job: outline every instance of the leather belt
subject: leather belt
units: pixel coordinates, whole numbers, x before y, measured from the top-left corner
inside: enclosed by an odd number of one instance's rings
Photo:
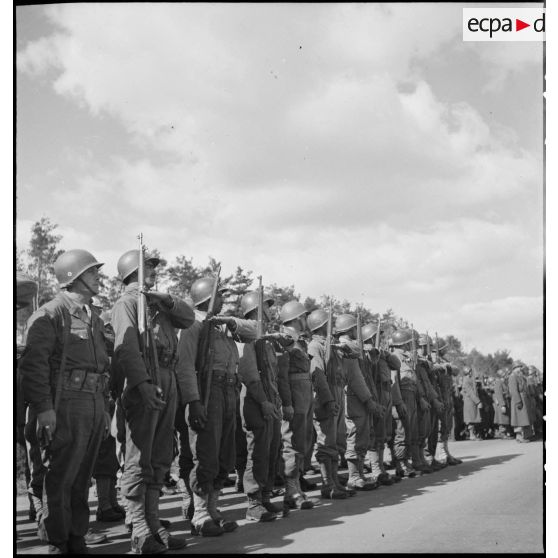
[[[219,383],[219,384],[223,383],[227,385],[236,385],[237,381],[237,378],[236,374],[232,374],[227,372],[214,371],[212,377],[212,383]]]
[[[98,372],[88,371],[84,369],[76,369],[78,368],[64,371],[63,384],[63,389],[69,391],[79,391],[91,393],[95,393],[99,391],[103,391],[105,386],[105,378],[103,374]]]

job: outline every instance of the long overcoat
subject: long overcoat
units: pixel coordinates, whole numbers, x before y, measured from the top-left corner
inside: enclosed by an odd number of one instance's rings
[[[527,382],[523,375],[519,372],[513,371],[509,377],[508,383],[511,399],[511,411],[510,422],[512,427],[522,427],[531,425],[529,414],[529,405],[526,394],[527,388]]]
[[[466,376],[463,380],[462,390],[463,402],[464,407],[463,408],[464,424],[476,424],[481,423],[481,414],[478,405],[480,401],[478,395],[475,380],[470,376]]]

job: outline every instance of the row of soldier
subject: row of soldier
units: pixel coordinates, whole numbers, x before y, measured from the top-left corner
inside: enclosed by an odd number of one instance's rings
[[[378,348],[382,331],[378,324],[360,325],[356,315],[341,314],[332,322],[331,308],[309,311],[295,299],[280,308],[281,331],[266,331],[273,299],[265,296],[262,287],[241,299],[242,317],[221,315],[224,290],[217,275],[196,280],[190,290],[191,301],[153,290],[159,258],[146,256],[141,248],[124,253],[118,262],[118,273],[125,289],[112,310],[113,342],[90,302],[100,289],[98,270],[102,265],[86,250],[69,250],[57,258],[54,268],[61,292],[29,318],[26,346],[18,366],[23,396],[28,408],[26,431],[31,472],[30,490],[38,508],[39,529],[51,553],[85,553],[89,517],[88,492],[95,467],[101,519],[124,514],[131,533],[131,551],[142,554],[159,553],[186,547],[185,539],[170,534],[168,523],[158,517],[161,488],[172,464],[174,431],[178,431],[183,515],[190,520],[192,534],[214,537],[238,528],[219,511],[219,494],[235,465],[236,407],[240,412],[247,448],[242,484],[247,497],[247,519],[268,522],[291,509],[313,509],[315,502],[299,485],[313,453],[320,466],[322,499],[345,499],[366,490],[461,462],[449,452],[448,441],[453,419],[453,371],[443,357],[445,347],[410,329],[397,329],[383,348]],[[116,470],[100,465],[114,461],[115,449],[106,441],[111,432],[122,444],[124,458],[121,486],[126,511],[119,506],[114,485]],[[282,503],[271,502],[279,462],[286,482]],[[385,471],[384,453],[386,446],[396,467],[394,476]],[[346,459],[349,475],[345,483],[338,473],[340,459]],[[104,458],[97,460],[100,447],[106,447]]]

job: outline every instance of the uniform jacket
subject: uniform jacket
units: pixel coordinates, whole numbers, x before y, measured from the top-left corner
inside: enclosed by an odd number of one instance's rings
[[[417,390],[417,378],[410,352],[396,347],[393,350],[392,355],[399,360],[399,381],[401,389],[408,389]]]
[[[476,424],[481,422],[481,417],[480,410],[477,405],[480,401],[477,391],[476,382],[472,376],[466,376],[463,380],[462,392],[463,400],[463,421],[467,424]]]
[[[282,405],[278,389],[278,367],[277,348],[274,342],[267,340],[261,340],[263,350],[262,352],[263,358],[262,367],[258,366],[256,347],[256,341],[245,343],[237,343],[239,354],[238,376],[245,387],[246,393],[253,399],[260,404],[265,401],[269,401],[278,406]]]
[[[347,380],[346,393],[346,411],[348,417],[355,416],[362,416],[365,409],[364,404],[367,400],[372,398],[372,394],[366,381],[361,368],[361,364],[358,358],[353,358],[343,357],[342,361]],[[339,341],[353,347],[355,342],[347,336],[341,335]]]
[[[125,290],[113,308],[111,320],[115,335],[114,355],[112,364],[113,382],[117,386],[116,391],[120,392],[123,388],[131,389],[143,382],[152,380],[141,353],[137,317],[138,282],[134,282],[126,286]],[[187,303],[176,296],[172,296],[174,306],[168,310],[160,310],[158,306],[148,306],[147,311],[151,313],[156,348],[158,353],[176,359],[177,339],[175,328],[182,329],[192,326],[194,319],[194,311]],[[146,355],[149,360],[152,355]]]
[[[20,360],[19,367],[25,399],[36,414],[54,408],[53,399],[56,387],[62,352],[65,309],[70,318],[70,330],[66,353],[66,370],[81,369],[92,372],[103,373],[108,371],[109,361],[104,338],[104,324],[95,313],[91,311],[91,317],[65,292],[60,292],[56,297],[37,310],[29,319],[26,348]]]
[[[510,425],[510,401],[508,389],[505,380],[502,378],[496,378],[494,384],[493,403],[494,411],[495,415],[494,420],[495,424],[504,425]],[[501,408],[502,406],[506,406],[506,412],[504,413]]]
[[[182,405],[201,399],[198,383],[198,375],[200,371],[196,370],[196,362],[200,341],[200,336],[207,313],[196,310],[194,324],[182,332],[178,344],[178,361],[176,367],[177,382],[179,393],[179,400]],[[235,339],[241,342],[247,343],[256,339],[257,329],[257,322],[253,320],[247,320],[233,317],[236,327],[234,333],[234,338],[230,330],[224,325],[215,325],[215,335],[213,372],[223,372],[236,375],[239,362],[239,354]]]
[[[434,365],[437,375],[440,397],[447,410],[453,406],[452,400],[453,386],[452,368],[448,363],[439,362]]]
[[[311,366],[311,358],[308,353],[308,348],[306,342],[302,339],[298,333],[290,328],[284,328],[283,330],[293,337],[294,341],[291,346],[286,347],[283,353],[278,358],[279,369],[278,374],[278,385],[280,396],[284,406],[293,406],[292,389],[290,378],[292,374],[307,376],[309,381],[311,381],[311,374],[310,370]]]
[[[403,402],[402,397],[400,389],[400,374],[401,362],[397,356],[393,353],[389,353],[385,352],[385,360],[389,367],[391,372],[392,382],[392,386],[391,390],[393,406],[400,406]]]
[[[419,358],[417,361],[416,372],[419,397],[423,398],[431,404],[432,408],[435,401],[440,399],[437,389],[437,385],[432,383],[430,372],[430,364],[427,360]]]
[[[310,367],[314,392],[314,401],[316,418],[320,420],[324,405],[331,401],[335,401],[335,386],[344,384],[344,372],[341,359],[336,349],[332,348],[330,361],[326,367],[325,359],[326,351],[326,338],[322,335],[318,335],[314,334],[308,346],[308,353],[311,358]]]
[[[513,371],[508,378],[508,385],[511,399],[510,406],[510,424],[514,427],[520,427],[531,425],[526,395],[527,384],[523,374]],[[524,404],[521,410],[516,406],[520,403]]]

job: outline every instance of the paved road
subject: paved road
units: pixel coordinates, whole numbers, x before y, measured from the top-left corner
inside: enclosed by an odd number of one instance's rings
[[[366,493],[361,493],[348,500],[323,502],[313,510],[295,510],[286,518],[262,525],[244,521],[245,499],[230,488],[225,489],[222,509],[227,517],[236,519],[241,525],[236,532],[215,538],[190,537],[186,522],[179,517],[179,496],[167,495],[162,500],[162,516],[173,521],[172,533],[188,536],[187,553],[301,553],[480,552],[543,552],[543,446],[541,442],[518,444],[514,441],[490,440],[491,441],[453,443],[454,454],[464,460],[463,464]],[[46,547],[38,542],[34,526],[27,518],[26,497],[19,497],[17,503],[17,553],[46,553]],[[129,552],[129,541],[122,524],[100,524],[93,521],[92,528],[105,529],[110,539],[109,543],[90,547],[90,552],[96,554]],[[92,499],[92,509],[96,510],[96,502]]]

